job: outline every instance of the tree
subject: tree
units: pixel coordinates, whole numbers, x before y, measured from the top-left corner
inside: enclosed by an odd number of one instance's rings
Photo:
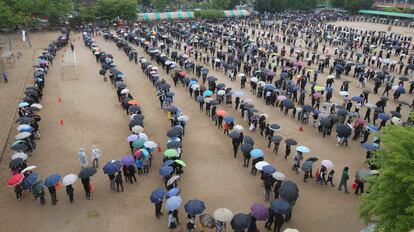
[[[91,6],[87,6],[83,4],[79,6],[78,11],[78,15],[82,23],[85,24],[91,23],[95,21],[96,20],[95,13],[95,8],[94,8]]]
[[[0,27],[5,27],[9,28],[12,24],[12,12],[9,6],[7,6],[4,2],[0,2]]]
[[[219,10],[228,9],[231,4],[231,0],[210,0],[210,5],[212,9],[214,9]]]
[[[345,1],[343,0],[331,0],[330,2],[333,7],[338,8],[344,8],[345,6]]]
[[[165,9],[167,5],[167,1],[165,0],[154,0],[153,3],[154,7],[160,12],[163,12]]]
[[[117,0],[115,6],[117,12],[117,16],[121,17],[122,19],[129,20],[127,21],[133,20],[136,18],[137,10],[137,4],[136,0]]]
[[[269,0],[256,0],[256,10],[260,12],[271,11],[270,9],[271,7],[271,1]]]
[[[135,19],[137,11],[137,1],[135,0],[98,0],[95,6],[95,10],[96,16],[101,17],[106,20],[112,20],[118,17],[123,18],[121,19],[131,20]]]
[[[367,192],[362,195],[362,203],[359,208],[359,212],[362,218],[367,222],[373,221],[378,221],[376,231],[384,231],[391,232],[408,231],[414,228],[414,149],[414,128],[409,126],[406,127],[390,125],[381,130],[381,140],[384,147],[376,152],[376,157],[372,160],[379,168],[380,174],[374,177],[368,178],[369,187]]]

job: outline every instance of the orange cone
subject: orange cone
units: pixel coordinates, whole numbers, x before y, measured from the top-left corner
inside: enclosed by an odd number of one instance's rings
[[[62,101],[60,97],[59,96],[57,100],[60,104]]]
[[[161,148],[159,144],[157,148],[158,152],[161,152]]]
[[[299,131],[303,132],[304,130],[302,126],[300,126]]]
[[[59,124],[63,126],[64,124],[64,120],[62,119],[60,119]]]

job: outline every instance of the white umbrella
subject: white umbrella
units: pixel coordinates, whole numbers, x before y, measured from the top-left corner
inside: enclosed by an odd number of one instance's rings
[[[254,83],[258,82],[258,78],[254,77],[249,80],[252,82],[256,82]]]
[[[157,147],[157,144],[153,141],[145,141],[143,145],[144,145],[144,147],[148,148],[153,149]]]
[[[260,114],[260,116],[264,116],[267,120],[269,117],[269,115],[267,114]]]
[[[235,125],[233,128],[234,131],[240,132],[244,130],[244,128],[240,125]]]
[[[176,175],[172,176],[167,182],[167,186],[169,186],[173,184],[176,180],[180,179],[180,176]]]
[[[245,98],[247,99],[244,99],[244,103],[245,102],[249,104],[253,103],[253,100],[249,98]]]
[[[260,81],[256,84],[262,86],[263,87],[266,83],[264,81]]]
[[[221,222],[228,222],[232,220],[233,218],[233,212],[230,210],[226,208],[218,208],[220,209],[216,209],[213,214],[214,219]]]
[[[189,119],[189,117],[185,115],[182,115],[177,118],[179,121],[187,122]]]
[[[308,147],[304,146],[299,146],[295,148],[297,149],[296,150],[303,153],[307,153],[311,151],[310,150]]]
[[[122,89],[120,93],[122,94],[126,94],[129,93],[129,89]]]
[[[339,95],[343,97],[347,96],[350,94],[346,91],[342,91],[338,93],[340,94]]]
[[[264,166],[269,165],[269,163],[265,161],[261,161],[255,164],[255,168],[260,171],[261,171]]]
[[[329,75],[328,74],[327,79],[334,79],[335,78],[334,75]]]
[[[24,173],[28,171],[35,170],[33,169],[37,168],[37,166],[29,166],[27,167],[20,172],[20,173]]]
[[[18,131],[20,131],[24,129],[28,129],[32,127],[31,126],[27,124],[21,124],[23,125],[19,125],[17,128]]]
[[[19,158],[24,159],[22,160],[27,160],[28,156],[28,155],[22,152],[18,152],[18,153],[13,154],[11,158],[13,160]]]
[[[19,140],[27,138],[31,136],[32,134],[28,132],[22,132],[18,134],[15,136],[16,141],[17,140]]]
[[[138,125],[136,125],[131,128],[132,132],[136,133],[137,134],[144,132],[144,128]]]
[[[240,77],[244,77],[246,75],[244,73],[240,73],[236,76]]]
[[[241,91],[237,91],[233,93],[233,96],[236,97],[240,97],[244,96],[244,93]]]
[[[75,183],[77,181],[78,177],[76,174],[69,174],[65,176],[62,180],[62,185],[65,186],[71,185]]]
[[[373,108],[375,106],[371,103],[366,103],[365,106],[369,108]]]
[[[196,90],[194,89],[200,88],[200,85],[198,84],[193,84],[192,86],[191,84],[191,89]]]
[[[139,133],[138,136],[139,138],[145,140],[143,141],[148,141],[148,135],[144,133]]]
[[[40,110],[41,109],[43,108],[41,104],[35,103],[31,105],[31,106],[36,108]]]
[[[333,163],[329,160],[323,160],[322,159],[321,164],[327,168],[328,169],[330,169],[334,167]]]
[[[299,232],[299,230],[295,229],[288,228],[283,231],[284,232]]]
[[[272,174],[273,178],[275,178],[277,180],[282,181],[286,179],[285,175],[283,173],[279,172],[275,172]]]
[[[225,90],[219,90],[217,93],[217,95],[223,96],[225,94]]]

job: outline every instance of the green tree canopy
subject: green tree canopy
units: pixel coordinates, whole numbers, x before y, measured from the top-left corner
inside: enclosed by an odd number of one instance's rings
[[[163,12],[165,9],[167,5],[167,1],[165,0],[154,0],[153,3],[154,7],[160,12]]]
[[[409,231],[414,228],[414,176],[413,172],[414,168],[414,128],[410,127],[394,126],[390,125],[381,130],[381,140],[384,147],[376,152],[377,157],[372,160],[379,168],[380,173],[379,176],[372,177],[368,179],[369,185],[368,191],[362,195],[362,203],[359,209],[361,217],[367,222],[374,221],[378,221],[376,231],[393,232]]]
[[[104,19],[108,20],[112,20],[117,17],[119,17],[127,20],[131,20],[135,19],[137,11],[137,1],[135,0],[99,0],[96,2],[95,9],[96,15],[103,18]]]
[[[280,12],[288,10],[308,10],[316,8],[318,3],[318,0],[297,0],[293,1],[291,0],[257,0],[256,3],[256,9],[261,12],[265,11],[270,12]]]

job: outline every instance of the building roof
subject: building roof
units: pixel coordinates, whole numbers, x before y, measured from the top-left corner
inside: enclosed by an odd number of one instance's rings
[[[405,18],[410,18],[414,19],[414,14],[405,13],[391,12],[382,11],[370,10],[359,10],[358,13],[365,14],[379,15],[384,16],[396,17]]]

